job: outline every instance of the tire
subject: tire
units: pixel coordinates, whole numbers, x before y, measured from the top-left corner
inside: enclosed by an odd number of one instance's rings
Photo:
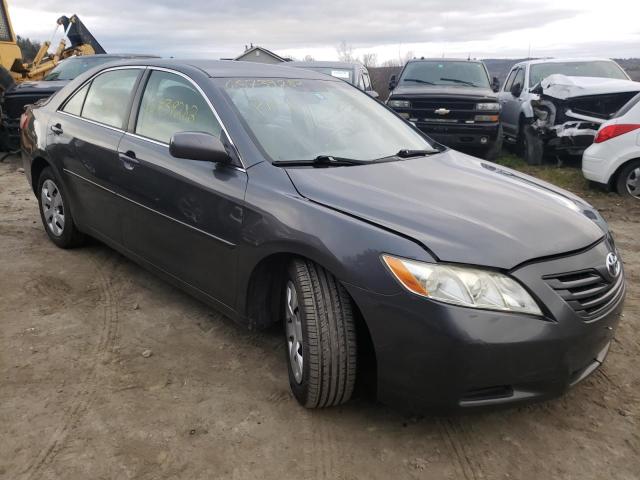
[[[70,206],[61,182],[50,167],[45,167],[39,176],[37,194],[41,219],[46,232],[52,242],[59,247],[64,249],[71,248],[81,245],[84,240],[84,236],[77,228],[72,218]]]
[[[616,181],[616,190],[620,195],[635,198],[640,200],[640,160],[635,160],[624,165],[619,174]]]
[[[523,158],[528,165],[540,165],[543,163],[544,151],[544,144],[543,140],[539,138],[531,125],[524,125],[522,131],[523,153]]]
[[[482,158],[491,161],[495,161],[500,154],[502,150],[503,140],[503,133],[502,126],[500,126],[497,135],[495,142],[483,153]]]
[[[283,288],[283,306],[285,333],[285,351],[291,390],[298,402],[306,408],[320,408],[338,405],[348,401],[352,395],[355,383],[357,350],[355,325],[351,301],[346,291],[333,275],[311,261],[296,258],[288,267]]]

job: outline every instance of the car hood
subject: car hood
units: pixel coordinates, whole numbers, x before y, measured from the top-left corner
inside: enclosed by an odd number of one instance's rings
[[[63,80],[57,81],[29,81],[20,83],[13,86],[6,91],[4,95],[14,94],[18,95],[29,94],[40,94],[44,95],[49,94],[53,94],[69,83],[69,81]]]
[[[451,150],[431,156],[370,165],[326,168],[288,168],[287,172],[299,193],[310,200],[378,225],[415,240],[433,253],[439,260],[508,269],[532,259],[575,251],[589,246],[603,237],[607,228],[603,220],[593,208],[572,194],[513,170]]]
[[[562,100],[575,97],[632,92],[636,92],[640,91],[640,82],[628,80],[593,77],[573,77],[560,74],[553,74],[543,79],[540,83],[540,92],[547,96]]]
[[[391,93],[390,98],[397,97],[433,97],[437,96],[444,97],[456,96],[469,97],[484,99],[496,99],[498,95],[489,88],[482,88],[458,86],[440,86],[418,85],[416,86],[397,86]]]

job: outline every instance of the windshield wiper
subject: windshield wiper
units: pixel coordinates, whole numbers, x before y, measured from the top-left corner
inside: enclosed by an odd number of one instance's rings
[[[313,159],[305,160],[275,161],[271,163],[276,166],[307,166],[322,167],[345,166],[361,165],[371,163],[369,160],[362,160],[326,155],[320,155]]]
[[[440,150],[436,149],[420,149],[422,150],[401,149],[394,155],[401,158],[409,158],[413,157],[424,156],[440,153]]]
[[[478,87],[479,86],[471,82],[459,79],[449,78],[440,78],[441,81],[448,81],[456,83],[463,84],[474,87]]]
[[[413,78],[406,78],[401,80],[405,81],[409,81],[414,82],[431,85],[435,85],[434,83],[429,81]]]

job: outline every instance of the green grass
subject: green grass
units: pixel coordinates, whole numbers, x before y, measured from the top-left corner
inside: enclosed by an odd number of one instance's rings
[[[539,166],[531,166],[526,164],[523,159],[512,153],[504,152],[496,159],[496,163],[522,172],[531,175],[578,194],[587,196],[602,195],[607,195],[603,190],[591,187],[583,175],[580,167],[580,163],[560,166],[550,164]]]

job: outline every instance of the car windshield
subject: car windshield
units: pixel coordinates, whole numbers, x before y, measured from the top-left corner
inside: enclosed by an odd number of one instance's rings
[[[554,62],[535,64],[530,65],[530,71],[529,86],[532,87],[548,76],[554,74],[561,74],[569,76],[586,77],[597,77],[619,79],[627,80],[628,78],[622,69],[615,63],[611,61],[584,61],[582,62]]]
[[[489,88],[490,84],[488,76],[484,67],[481,63],[465,61],[418,61],[414,62],[409,62],[404,69],[401,77],[399,83],[406,86],[413,86],[423,84],[430,85],[465,86]]]
[[[82,56],[70,58],[63,61],[59,64],[45,76],[43,80],[47,81],[64,80],[72,80],[81,74],[98,65],[111,61],[118,60],[113,57],[105,57],[98,55],[92,56]]]
[[[313,160],[320,156],[331,156],[362,160],[371,160],[394,155],[401,150],[427,150],[433,148],[423,136],[377,101],[344,82],[329,80],[250,78],[216,79],[218,84],[229,98],[246,127],[262,149],[272,161],[290,161]]]
[[[335,77],[346,81],[353,84],[353,78],[352,71],[348,69],[341,68],[321,67],[302,67],[304,68]]]

